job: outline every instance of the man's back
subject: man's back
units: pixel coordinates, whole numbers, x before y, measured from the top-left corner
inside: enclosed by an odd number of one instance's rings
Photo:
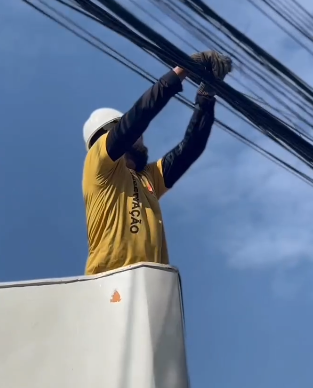
[[[99,148],[106,139],[104,135],[88,152],[85,162],[83,180],[83,192],[86,209],[87,225],[89,248],[89,256],[86,267],[86,274],[95,274],[143,261],[168,264],[168,255],[161,212],[158,199],[166,191],[161,174],[160,162],[149,164],[142,173],[137,173],[127,168],[124,158],[120,158],[105,176],[100,173],[99,164]]]

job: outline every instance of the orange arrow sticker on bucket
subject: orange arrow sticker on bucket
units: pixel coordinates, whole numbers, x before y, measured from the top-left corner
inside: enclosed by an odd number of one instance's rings
[[[121,297],[118,291],[116,290],[115,290],[110,300],[111,303],[116,303],[121,301]]]

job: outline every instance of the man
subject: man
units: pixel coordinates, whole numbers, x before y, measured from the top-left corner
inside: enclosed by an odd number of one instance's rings
[[[182,91],[182,82],[187,76],[186,70],[176,67],[165,75],[146,92],[142,96],[125,115],[113,109],[104,108],[94,111],[84,126],[84,137],[88,153],[85,161],[83,179],[83,192],[86,210],[89,250],[89,256],[86,267],[86,275],[95,274],[140,262],[151,262],[168,264],[169,260],[159,200],[178,180],[199,157],[205,149],[214,120],[214,91],[209,85],[201,84],[197,93],[195,109],[187,129],[184,139],[161,159],[156,162],[148,164],[148,151],[143,142],[143,134],[153,119],[177,93]],[[231,60],[215,52],[195,53],[192,58],[204,67],[212,69],[215,76],[223,79],[231,69]]]

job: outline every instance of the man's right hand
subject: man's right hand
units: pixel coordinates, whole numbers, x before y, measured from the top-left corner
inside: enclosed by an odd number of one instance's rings
[[[223,80],[226,76],[232,69],[232,61],[230,57],[221,54],[215,51],[206,51],[193,54],[191,57],[193,59],[198,63],[202,65],[205,69],[212,73],[218,79]],[[198,90],[198,94],[204,95],[205,96],[209,96],[213,97],[215,95],[215,91],[213,87],[209,85],[202,82]]]

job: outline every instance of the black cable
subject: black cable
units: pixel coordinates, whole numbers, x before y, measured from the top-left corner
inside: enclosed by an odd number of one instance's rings
[[[310,112],[301,104],[297,100],[296,95],[291,102],[301,111],[309,116],[310,116],[311,122],[310,122],[302,115],[295,110],[292,105],[288,104],[293,91],[286,88],[283,90],[277,85],[275,85],[275,80],[266,74],[259,73],[256,69],[255,65],[248,60],[244,62],[246,68],[245,75],[248,79],[252,80],[255,84],[275,101],[280,103],[283,106],[300,121],[307,126],[312,128],[313,114],[312,107],[309,106]],[[184,27],[190,27],[190,31],[193,35],[193,36],[204,44],[208,46],[209,42],[212,38],[212,32],[207,33],[205,26],[196,26],[196,21],[193,22],[191,15],[181,15],[181,8],[175,4],[175,7],[171,6],[170,2],[166,3],[163,1],[157,1],[158,4],[163,3],[166,7],[166,15],[173,16],[175,21],[177,20],[174,16],[178,17],[178,22]],[[285,119],[289,121],[297,132],[300,133],[308,139],[312,141],[312,137],[298,128],[294,121],[282,114]],[[231,49],[225,50],[231,56],[233,60],[242,61],[239,57],[231,52]],[[277,95],[274,95],[275,89],[276,88]],[[269,86],[265,86],[261,81],[262,81]],[[197,35],[194,30],[198,31]],[[260,81],[256,78],[256,77],[260,78]],[[277,113],[276,108],[275,111]]]
[[[290,88],[299,93],[299,90],[289,81],[285,78],[281,76],[279,72],[272,67],[268,67],[269,64],[264,61],[264,58],[260,58],[262,59],[262,61],[258,60],[261,65],[263,60],[264,64],[265,63],[269,71],[273,72],[275,75],[280,77],[281,81],[285,82]],[[212,20],[206,16],[203,15],[203,11],[202,14],[197,7],[196,9],[191,7],[191,10],[197,13],[198,15],[211,23],[212,23]],[[222,32],[231,40],[231,36],[227,29],[226,30]],[[301,95],[305,97],[308,100],[307,96],[304,96],[302,92],[300,90]],[[225,22],[222,26],[221,30],[223,30]],[[257,60],[257,57],[254,56],[254,60]],[[249,49],[253,51],[253,47]],[[242,45],[240,41],[240,45],[242,48]],[[290,94],[289,96],[289,101],[290,99]],[[291,101],[297,101],[295,100],[291,99],[293,100]],[[312,105],[312,100],[311,102],[311,107]],[[189,2],[188,5],[190,5]]]
[[[247,1],[251,4],[260,12],[270,20],[280,27],[281,30],[285,33],[292,39],[300,46],[304,49],[310,54],[313,55],[313,50],[311,50],[308,46],[295,36],[286,28],[280,23],[272,16],[265,11],[262,7],[260,7],[259,3],[254,0],[249,0]]]
[[[218,42],[222,40],[218,37],[210,30],[209,34],[203,29],[201,30],[189,21],[189,25],[191,28],[190,34],[192,35],[207,47],[211,48],[215,50],[220,50],[227,54],[231,55],[233,60],[234,68],[239,70],[240,68],[233,59],[240,61],[238,57],[234,56],[233,50],[231,48],[227,50],[225,47],[226,42],[223,42],[223,45]],[[158,23],[172,34],[179,39],[185,44],[191,48],[192,48],[194,52],[200,51],[198,49],[179,34],[175,32],[173,28],[170,28],[168,24],[164,23],[141,5],[137,2],[133,0],[130,0],[130,2],[144,13],[150,17],[156,22]],[[256,94],[254,90],[250,89],[247,85],[242,82],[235,75],[234,80],[241,86],[248,90],[251,94],[255,96],[260,100],[260,97]],[[206,37],[210,39],[204,40],[203,37]],[[213,38],[216,37],[217,41]],[[266,103],[263,99],[262,102]],[[168,15],[167,11],[166,13],[167,17]],[[247,96],[247,97],[251,98],[251,96]],[[281,113],[285,115],[285,112]],[[248,65],[245,63],[246,67]],[[300,109],[302,107],[299,105]],[[313,119],[313,112],[312,117]],[[198,34],[195,33],[198,32]]]
[[[289,3],[289,9],[288,7],[288,3],[287,5],[285,0],[283,4],[280,0],[275,0],[275,2],[270,1],[266,0],[262,0],[265,4],[277,14],[284,20],[288,23],[298,32],[312,42],[313,37],[310,31],[306,30],[303,22],[303,18],[298,16],[300,15],[291,8]]]
[[[291,0],[291,4],[292,3],[310,19],[310,23],[311,22],[313,21],[313,15],[306,9],[305,9],[301,3],[298,2],[300,1],[295,0]]]
[[[301,118],[303,122],[304,120],[299,116],[298,115],[298,119],[301,120]],[[308,137],[308,135],[304,134],[304,136]],[[306,124],[310,124],[307,122],[306,120]],[[164,59],[163,62],[164,64]]]
[[[213,20],[218,23],[233,36],[239,41],[240,41],[248,47],[263,61],[265,61],[272,71],[278,70],[285,77],[293,82],[304,97],[311,103],[313,102],[313,89],[296,75],[292,72],[275,58],[268,53],[246,36],[220,16],[201,0],[178,0],[182,3],[208,21]]]
[[[165,28],[177,37],[183,42],[193,48],[194,51],[199,51],[194,47],[187,41],[183,38],[182,38],[174,31],[165,24],[163,23],[139,4],[132,0],[129,1],[142,11],[149,16],[155,21]],[[228,110],[232,113],[234,114],[240,119],[244,121],[249,124],[249,121],[243,117],[237,112],[233,109],[235,108],[228,107],[225,103],[221,102],[220,102],[223,107]],[[300,133],[308,139],[313,141],[313,138],[305,133],[298,131]],[[168,67],[170,67],[163,61],[160,62],[164,64]],[[195,86],[194,82],[191,81],[189,82]],[[298,116],[299,120],[300,119],[302,117]],[[246,96],[250,98],[252,97]],[[313,115],[312,118],[313,120]]]
[[[301,8],[294,4],[292,8],[292,3],[288,5],[285,0],[285,4],[279,3],[279,0],[275,1],[275,3],[269,2],[264,1],[265,6],[273,10],[276,15],[277,15],[295,29],[301,35],[307,39],[312,43],[312,39],[313,37],[310,32],[312,23],[313,20],[306,20],[302,17],[305,16],[310,17],[307,15],[300,15],[299,11]],[[299,45],[312,55],[313,55],[313,51],[308,45],[303,42],[292,33],[267,12],[260,6],[260,2],[256,2],[256,0],[248,0],[255,8],[273,22]]]
[[[245,118],[243,117],[237,112],[232,108],[230,108],[225,104],[221,102],[221,103],[225,108],[229,110],[239,118],[249,124],[249,121]],[[160,62],[164,64],[168,67],[170,67],[163,61]],[[96,18],[93,18],[93,20],[98,21],[100,21]],[[88,17],[88,13],[84,13],[86,17],[87,15]],[[190,82],[193,84],[195,83]],[[62,3],[64,3],[63,0]],[[157,56],[156,59],[158,59]]]
[[[238,139],[251,147],[261,154],[300,178],[308,183],[313,185],[313,179],[299,171],[287,163],[278,158],[274,155],[263,149],[261,147],[247,139],[232,129],[228,126],[216,119],[217,124],[223,129]],[[108,55],[108,52],[103,50],[89,41],[85,39],[63,23],[58,20],[54,17],[48,14],[48,13],[32,4],[26,0],[22,0],[26,3],[31,6],[38,11],[49,18],[87,42],[103,52]],[[51,10],[68,22],[78,28],[94,38],[100,42],[105,46],[110,48],[114,52],[118,53],[103,42],[98,38],[90,34],[89,32],[82,28],[76,23],[66,16],[47,4],[44,0],[39,0],[40,3],[44,4],[47,8]],[[193,109],[193,104],[187,100],[179,100],[183,103]],[[155,82],[156,79],[150,79],[144,75],[138,72],[136,73],[143,76],[151,82]],[[57,1],[66,5],[68,5],[61,0],[57,0]],[[128,67],[132,70],[135,71],[133,67]],[[111,55],[109,55],[115,59],[117,58]]]
[[[313,162],[313,146],[287,127],[283,122],[268,112],[222,81],[214,80],[193,63],[187,55],[154,31],[125,9],[119,4],[112,0],[100,0],[100,2],[121,19],[135,30],[139,32],[141,36],[146,36],[149,41],[153,41],[156,46],[158,46],[158,51],[151,47],[151,49],[157,55],[161,54],[161,59],[166,61],[172,66],[174,57],[176,60],[176,64],[191,72],[192,77],[196,74],[197,84],[200,78],[214,85],[218,95],[222,97],[227,103],[241,113],[258,127],[261,132],[289,151],[293,150],[298,158],[312,168]],[[93,2],[85,0],[74,0],[89,12],[93,13],[97,18],[101,19],[103,23],[114,29],[107,21],[107,11],[100,7],[96,6]],[[123,36],[128,37],[130,32],[124,23],[124,29],[114,30]],[[138,34],[133,31],[130,34]],[[142,40],[143,45],[147,44]]]

